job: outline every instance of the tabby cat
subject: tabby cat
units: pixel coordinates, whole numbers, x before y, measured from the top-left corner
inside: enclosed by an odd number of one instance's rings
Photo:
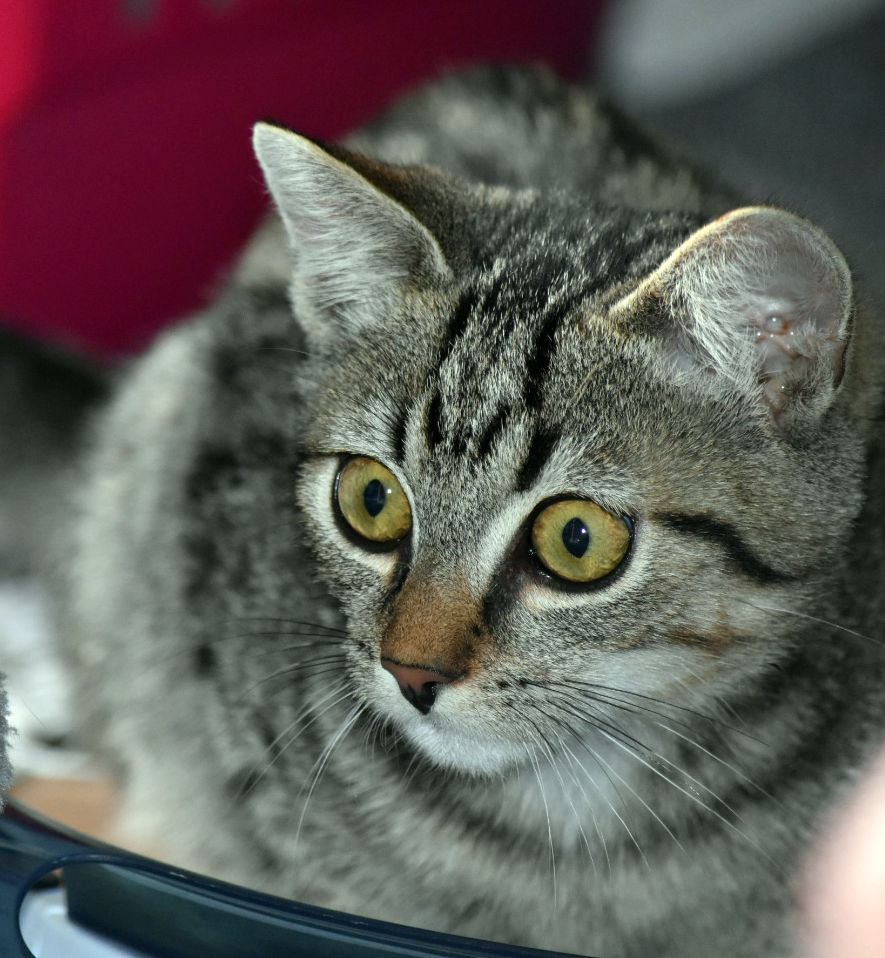
[[[488,68],[446,78],[411,96],[342,146],[324,146],[270,124],[255,128],[255,149],[279,216],[263,227],[213,306],[164,336],[127,374],[91,430],[55,563],[55,624],[77,682],[85,721],[126,780],[129,820],[188,866],[308,902],[433,929],[608,958],[783,958],[793,954],[792,880],[809,839],[885,730],[882,636],[883,487],[867,483],[878,461],[879,330],[857,305],[845,259],[821,230],[784,209],[748,205],[692,164],[654,143],[601,101],[542,72]]]

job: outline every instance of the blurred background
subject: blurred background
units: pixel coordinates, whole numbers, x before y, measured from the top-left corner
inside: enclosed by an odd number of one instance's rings
[[[879,287],[885,155],[885,23],[882,0],[560,0],[422,0],[414,5],[375,0],[0,0],[0,315],[7,322],[107,358],[142,350],[157,328],[205,303],[266,204],[250,146],[250,127],[257,118],[274,118],[317,138],[337,138],[369,117],[399,92],[435,74],[477,60],[542,60],[570,79],[595,81],[630,111],[688,145],[755,198],[778,200],[805,213],[832,232],[871,283]]]
[[[600,84],[625,108],[681,142],[754,200],[777,202],[812,219],[830,233],[848,257],[863,288],[885,303],[885,242],[885,4],[880,0],[741,0],[613,0],[607,7],[590,68]]]
[[[445,69],[481,60],[543,61],[572,80],[594,83],[651,127],[683,143],[753,199],[779,203],[810,217],[829,231],[854,264],[862,287],[885,303],[882,224],[885,211],[885,4],[880,0],[678,0],[425,0],[411,4],[378,0],[0,0],[0,318],[13,327],[105,359],[124,357],[144,348],[158,329],[207,301],[267,204],[250,148],[250,126],[258,118],[273,118],[318,138],[340,137],[401,91]],[[13,557],[0,558],[0,667],[8,677],[17,736],[13,756],[24,796],[40,800],[33,782],[47,777],[67,780],[70,790],[50,795],[48,811],[101,832],[114,794],[71,738],[63,677],[48,648],[40,593]]]

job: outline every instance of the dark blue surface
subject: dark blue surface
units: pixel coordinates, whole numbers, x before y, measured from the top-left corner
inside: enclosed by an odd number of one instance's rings
[[[93,841],[10,803],[0,818],[0,954],[5,958],[32,958],[19,933],[19,912],[22,901],[33,885],[51,871],[63,868],[71,918],[95,931],[160,958],[272,958],[276,955],[336,958],[442,958],[547,958],[558,953],[516,948],[374,921],[275,898],[172,868]]]

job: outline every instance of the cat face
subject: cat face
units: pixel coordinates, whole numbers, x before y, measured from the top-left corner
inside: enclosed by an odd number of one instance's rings
[[[812,606],[859,502],[859,443],[839,423],[850,293],[842,257],[820,233],[788,213],[762,209],[738,211],[706,227],[665,217],[626,220],[605,209],[577,212],[566,200],[486,191],[472,196],[473,217],[486,215],[481,241],[474,220],[463,236],[431,231],[403,205],[423,189],[433,196],[425,219],[434,220],[451,183],[428,187],[426,171],[410,175],[353,158],[348,165],[289,134],[263,127],[256,134],[258,152],[294,248],[292,302],[310,347],[317,389],[298,494],[315,549],[349,621],[348,675],[357,696],[432,762],[460,772],[494,774],[552,748],[625,741],[632,719],[653,700],[716,713],[717,703],[784,654],[792,634],[790,611]]]

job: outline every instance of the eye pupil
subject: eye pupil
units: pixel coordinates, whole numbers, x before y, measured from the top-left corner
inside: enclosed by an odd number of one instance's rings
[[[363,493],[363,499],[366,510],[372,518],[377,517],[384,507],[387,499],[387,491],[383,483],[378,478],[374,478],[366,484]]]
[[[586,585],[604,580],[623,562],[629,551],[632,539],[632,523],[626,516],[607,510],[591,500],[561,499],[544,504],[534,517],[531,529],[531,556],[542,567],[542,571],[570,583]]]
[[[576,558],[582,558],[590,546],[591,537],[586,527],[580,518],[574,517],[564,525],[561,535],[563,543],[568,552]]]

